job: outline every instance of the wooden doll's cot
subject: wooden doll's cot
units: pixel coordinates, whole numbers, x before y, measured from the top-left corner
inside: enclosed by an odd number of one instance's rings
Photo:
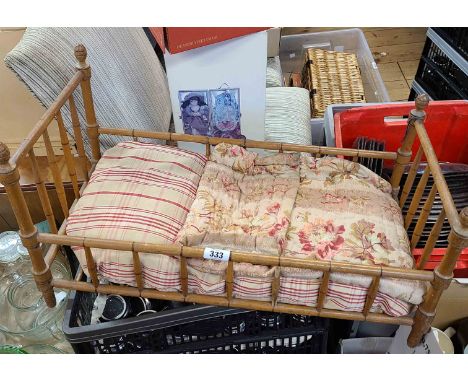
[[[450,285],[453,270],[460,252],[468,245],[468,206],[459,213],[456,209],[424,125],[425,109],[428,103],[428,96],[420,96],[416,101],[416,107],[409,116],[406,133],[397,152],[383,152],[256,141],[245,139],[228,139],[160,132],[152,132],[118,128],[102,127],[97,123],[91,89],[91,69],[86,60],[87,52],[83,45],[75,47],[75,55],[78,61],[77,71],[60,94],[12,156],[5,144],[0,143],[0,181],[5,187],[20,229],[20,236],[31,257],[34,279],[48,306],[56,306],[54,287],[89,292],[109,293],[241,308],[344,319],[408,325],[413,325],[408,340],[408,346],[416,346],[431,326],[441,294]],[[58,124],[63,151],[73,188],[76,203],[86,186],[90,176],[101,156],[99,135],[109,134],[137,139],[145,138],[175,142],[192,142],[205,145],[208,158],[212,146],[224,142],[244,147],[293,152],[306,152],[318,157],[322,155],[339,156],[355,161],[359,158],[383,159],[394,162],[391,183],[394,199],[398,198],[402,174],[411,161],[413,144],[419,139],[420,146],[411,164],[410,171],[401,193],[400,202],[406,200],[422,156],[426,158],[428,165],[428,176],[432,176],[434,181],[433,190],[417,220],[416,228],[411,241],[417,243],[437,192],[443,203],[443,209],[424,248],[424,253],[416,269],[407,269],[369,265],[358,265],[330,261],[281,258],[269,255],[232,251],[225,278],[226,296],[209,296],[187,292],[187,258],[203,258],[204,249],[178,245],[159,245],[127,241],[72,237],[65,234],[67,220],[58,228],[44,182],[41,177],[34,150],[35,143],[42,137],[44,142],[59,201],[66,219],[69,215],[69,205],[47,129],[55,118]],[[324,273],[316,306],[312,307],[280,303],[277,302],[279,280],[275,278],[272,283],[272,300],[268,302],[233,298],[232,292],[233,276],[233,263],[247,263],[271,266],[283,266],[322,271]],[[401,317],[394,317],[370,311],[383,276],[403,280],[417,280],[431,283],[422,302],[413,314]],[[332,271],[373,277],[362,312],[348,312],[323,308],[328,286],[328,276]],[[144,252],[174,256],[180,259],[181,292],[165,292],[143,288],[142,275],[139,254]],[[134,272],[137,286],[104,285],[99,281],[92,254],[93,247],[133,252]],[[30,212],[19,184],[18,162],[25,157],[30,159],[43,211],[51,228],[51,234],[39,233],[33,223]],[[81,281],[82,272],[73,280],[54,279],[49,267],[62,246],[84,246],[91,282]],[[448,247],[441,263],[433,272],[424,270],[424,264],[428,260],[445,218],[449,221],[451,228]],[[68,102],[79,159],[86,175],[81,188],[77,179],[75,163],[64,125],[61,109]],[[87,135],[92,149],[92,158],[86,158],[78,115],[73,93],[80,85],[86,118]],[[408,214],[412,220],[421,199],[423,187],[418,187],[418,191],[412,197],[414,202]],[[41,244],[51,244],[44,258]]]

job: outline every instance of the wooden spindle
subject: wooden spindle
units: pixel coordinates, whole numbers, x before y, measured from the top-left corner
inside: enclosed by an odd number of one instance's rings
[[[40,173],[38,162],[33,149],[30,149],[29,156],[31,163],[32,170],[36,185],[38,194],[42,207],[45,216],[49,225],[51,233],[56,234],[58,230],[57,227],[55,217],[51,205],[47,190],[43,179]]]
[[[183,256],[183,249],[180,258],[180,273],[181,291],[184,296],[187,296],[188,292],[188,276],[187,261],[186,257]]]
[[[462,250],[468,246],[468,207],[465,207],[460,213],[455,227],[452,227],[449,237],[449,243],[446,253],[434,272],[434,279],[424,297],[424,301],[419,305],[414,317],[414,322],[407,341],[409,347],[415,347],[420,343],[424,335],[430,330],[432,322],[435,316],[436,308],[443,291],[449,287],[453,276],[453,272],[458,258]]]
[[[82,268],[81,265],[79,265],[75,276],[74,279],[74,281],[81,281],[81,280],[83,277],[84,273]]]
[[[91,78],[91,69],[88,63],[86,62],[87,54],[86,48],[81,44],[76,46],[74,51],[76,59],[78,60],[77,70],[82,71],[84,75],[81,83],[81,87],[83,99],[83,104],[85,112],[88,138],[91,146],[92,154],[92,163],[97,163],[101,156],[99,138],[99,127],[96,118],[90,80]]]
[[[330,273],[329,271],[325,271],[323,274],[322,279],[319,290],[317,302],[317,310],[320,311],[323,309],[324,301],[325,303],[325,298],[328,292],[329,281]]]
[[[144,284],[142,274],[142,268],[139,253],[136,251],[132,251],[133,259],[133,263],[134,271],[136,282],[137,287],[140,291],[144,288]]]
[[[206,151],[206,155],[207,159],[210,159],[211,153],[211,145],[208,143],[206,143],[205,146]]]
[[[99,281],[97,273],[97,269],[96,264],[93,257],[92,252],[90,248],[85,246],[84,249],[88,271],[92,281],[93,286],[96,288],[99,286]]]
[[[413,145],[416,135],[414,124],[416,120],[424,120],[426,115],[425,110],[429,102],[429,99],[427,95],[419,95],[415,101],[416,109],[411,110],[410,115],[408,119],[406,132],[401,145],[397,151],[397,156],[393,170],[391,179],[392,191],[394,198],[397,199],[399,191],[401,179],[405,168],[411,159],[412,151],[411,149]]]
[[[8,148],[4,143],[0,142],[0,183],[4,186],[13,211],[17,220],[19,226],[22,243],[27,249],[32,263],[32,273],[38,289],[42,294],[47,306],[52,308],[56,305],[56,301],[54,291],[52,285],[52,274],[43,256],[42,249],[38,241],[38,232],[33,222],[19,182],[20,176],[17,166],[10,164],[10,152]]]
[[[47,130],[43,132],[43,137],[46,149],[47,155],[48,160],[55,186],[57,195],[65,218],[68,218],[69,215],[68,204],[64,187],[60,172],[58,165],[58,162],[53,149]]]
[[[414,161],[413,161],[409,171],[402,191],[399,203],[401,209],[404,205],[412,188],[422,156],[423,152],[422,146],[420,146],[415,157]]]
[[[435,246],[436,241],[439,237],[442,227],[446,217],[445,211],[446,210],[442,209],[434,225],[431,230],[429,237],[427,241],[420,259],[416,268],[422,270],[425,266],[430,257]]]
[[[430,175],[430,169],[428,165],[424,171],[424,172],[419,181],[406,215],[405,218],[405,229],[408,229],[420,204],[421,198],[424,193],[426,185]]]
[[[279,293],[280,285],[280,267],[275,267],[274,276],[273,276],[271,293],[272,297],[271,298],[272,306],[274,307],[276,306]]]
[[[359,157],[358,156],[358,155],[352,157],[353,159],[351,160],[355,163],[358,162]]]
[[[79,199],[80,196],[77,176],[74,159],[70,146],[69,141],[60,109],[56,116],[62,146],[64,154],[65,162],[67,168],[74,192],[75,198]]]
[[[84,143],[79,118],[75,104],[74,97],[71,95],[69,98],[69,103],[70,111],[75,142],[78,154],[80,159],[80,163],[86,182],[89,181],[88,166],[88,162],[84,147]]]
[[[379,289],[380,280],[380,276],[373,276],[371,284],[368,289],[367,294],[365,305],[363,311],[363,313],[366,317],[370,311]]]
[[[419,241],[422,233],[425,226],[433,205],[435,197],[437,193],[437,188],[435,182],[431,189],[427,199],[424,204],[412,235],[411,240],[411,251],[415,248]]]
[[[233,293],[234,272],[233,269],[233,262],[229,260],[226,272],[226,293],[227,299],[230,301],[232,299]]]

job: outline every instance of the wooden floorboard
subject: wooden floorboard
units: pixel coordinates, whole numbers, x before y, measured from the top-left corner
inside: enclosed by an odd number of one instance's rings
[[[390,62],[392,63],[380,64],[379,67],[379,71],[384,82],[403,80],[405,80],[405,77],[400,67],[397,62]]]
[[[368,43],[373,48],[381,46],[398,45],[412,43],[424,43],[426,34],[426,28],[388,28],[390,29],[372,30],[364,31],[365,36]]]
[[[377,64],[382,64],[392,62],[419,60],[424,46],[424,42],[416,42],[418,43],[413,43],[393,45],[387,45],[375,47],[371,47],[372,53]]]
[[[407,101],[410,90],[410,88],[407,82],[404,78],[403,80],[389,81],[385,83],[387,90],[388,93],[391,100],[392,101]]]
[[[419,58],[418,60],[404,61],[399,61],[398,64],[402,72],[405,79],[410,80],[414,79],[419,63]]]

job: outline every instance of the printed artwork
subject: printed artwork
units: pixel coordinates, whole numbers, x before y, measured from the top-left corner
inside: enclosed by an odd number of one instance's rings
[[[212,114],[211,125],[212,128],[210,136],[228,138],[246,138],[241,134],[240,123],[240,112],[239,89],[225,89],[221,90],[210,90],[210,97]]]
[[[206,136],[209,135],[209,118],[208,95],[208,91],[179,91],[179,98],[181,111],[182,115],[181,116],[183,123],[184,133],[194,135],[202,135]]]
[[[197,91],[179,91],[179,98],[181,113],[181,118],[183,122],[184,133],[194,135],[199,135],[228,138],[241,139],[246,137],[241,133],[240,92],[240,88],[228,88],[226,89],[216,89]]]

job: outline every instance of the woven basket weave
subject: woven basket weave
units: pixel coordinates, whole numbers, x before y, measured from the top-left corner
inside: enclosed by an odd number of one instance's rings
[[[356,55],[351,53],[344,53],[313,48],[309,48],[306,53],[305,58],[305,64],[302,73],[302,85],[310,91],[312,117],[323,117],[326,107],[331,104],[352,103],[361,103],[365,102],[364,90],[359,67]]]

